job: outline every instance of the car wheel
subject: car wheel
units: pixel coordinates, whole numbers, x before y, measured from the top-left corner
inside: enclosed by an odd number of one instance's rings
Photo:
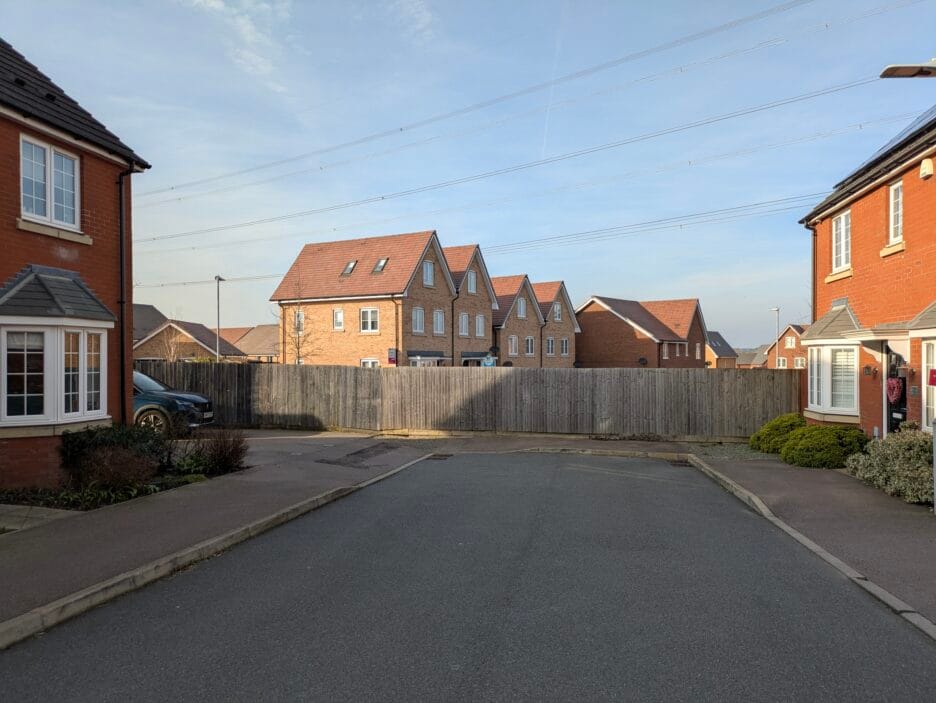
[[[170,425],[168,417],[162,412],[158,410],[146,410],[137,417],[135,424],[140,427],[146,427],[162,435],[168,434]]]

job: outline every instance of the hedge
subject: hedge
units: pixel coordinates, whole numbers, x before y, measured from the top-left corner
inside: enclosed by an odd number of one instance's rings
[[[808,425],[795,430],[789,435],[780,452],[782,459],[786,462],[800,467],[837,469],[844,467],[846,460],[850,455],[861,452],[868,440],[865,434],[860,429],[835,426]]]
[[[897,496],[910,503],[933,503],[932,436],[926,432],[907,429],[888,434],[884,439],[870,442],[863,453],[851,456],[845,464],[848,472],[869,484],[883,490],[890,495]]]
[[[792,432],[807,425],[805,419],[797,413],[783,414],[766,423],[750,437],[749,444],[752,449],[770,453],[779,453]]]

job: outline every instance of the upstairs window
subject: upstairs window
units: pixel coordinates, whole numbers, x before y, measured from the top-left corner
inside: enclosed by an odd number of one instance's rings
[[[795,349],[796,345],[796,338],[793,336],[787,336],[785,339],[785,348],[790,349]]]
[[[518,337],[514,335],[508,336],[508,356],[517,356],[519,352],[518,351]]]
[[[412,332],[415,334],[424,334],[425,330],[424,310],[420,307],[414,307],[412,314]]]
[[[470,315],[466,312],[462,312],[459,316],[459,335],[465,337],[469,336],[470,332]]]
[[[535,344],[533,336],[527,336],[525,339],[525,356],[533,356],[535,352]]]
[[[796,357],[794,360],[794,367],[797,369],[801,369],[806,368],[806,362],[807,362],[806,358],[800,357]]]
[[[555,341],[553,337],[547,337],[546,339],[545,352],[547,356],[555,356]]]
[[[569,356],[569,349],[570,347],[569,338],[562,338],[560,341],[560,352],[561,356]]]
[[[466,282],[467,288],[467,292],[470,294],[475,294],[477,291],[477,275],[475,271],[469,270],[467,274]]]
[[[434,287],[434,264],[430,261],[423,261],[423,285],[429,287]]]
[[[475,336],[480,338],[486,336],[486,320],[484,314],[477,314],[475,320]]]
[[[373,273],[381,273],[386,266],[388,262],[388,258],[380,258],[373,268]]]
[[[526,299],[523,297],[519,297],[517,300],[517,317],[520,319],[526,319]]]
[[[21,210],[24,217],[35,220],[41,220],[72,229],[79,229],[79,162],[77,158],[58,149],[30,138],[22,137],[20,170],[21,184]]]
[[[832,241],[833,263],[833,272],[837,272],[849,269],[851,266],[851,234],[850,211],[846,211],[832,220]]]
[[[701,343],[696,342],[695,347],[695,359],[697,360],[701,360]]]
[[[351,274],[355,268],[357,260],[352,260],[347,263],[342,273],[341,274],[346,276]]]
[[[553,305],[553,313],[554,321],[562,321],[562,308],[561,303],[555,302]]]
[[[902,182],[898,182],[890,186],[889,192],[890,200],[889,244],[894,244],[902,241],[902,224],[903,220],[902,213]]]
[[[379,312],[377,308],[363,308],[360,312],[360,332],[365,333],[374,333],[379,332]]]
[[[778,357],[777,360],[777,368],[780,369],[786,369],[787,367],[787,359],[784,357]]]
[[[445,332],[445,315],[443,310],[435,310],[433,314],[433,335],[443,335]]]
[[[333,310],[333,330],[340,331],[344,331],[344,320],[343,309],[339,308]]]
[[[662,346],[662,357],[663,359],[667,359],[669,358],[668,349],[668,343],[663,341]]]
[[[302,334],[304,331],[304,312],[301,310],[296,310],[294,314],[294,330],[296,334]]]

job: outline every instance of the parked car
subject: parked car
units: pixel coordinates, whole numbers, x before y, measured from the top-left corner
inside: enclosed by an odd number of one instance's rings
[[[214,420],[213,408],[211,400],[200,394],[173,389],[139,371],[134,371],[133,378],[134,423],[138,426],[149,427],[160,433],[167,433],[175,421],[190,428],[211,424]]]

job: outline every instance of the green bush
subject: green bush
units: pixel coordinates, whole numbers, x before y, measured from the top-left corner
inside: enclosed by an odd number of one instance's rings
[[[146,428],[131,426],[113,425],[93,428],[80,431],[63,433],[60,450],[62,464],[72,488],[80,488],[94,483],[116,487],[143,482],[158,470],[167,466],[170,460],[170,445],[166,438]],[[120,463],[124,466],[127,477],[120,476]],[[101,467],[101,462],[106,462],[106,466]]]
[[[749,444],[752,449],[770,453],[779,453],[787,440],[791,432],[806,425],[805,419],[797,413],[789,413],[777,417],[764,424],[755,434],[750,437]]]
[[[172,455],[172,472],[183,474],[203,474],[207,476],[217,476],[243,469],[248,447],[243,432],[221,428],[198,431],[191,439],[174,443]]]
[[[780,452],[782,458],[785,462],[801,467],[837,469],[844,466],[847,457],[861,451],[867,442],[867,438],[861,429],[831,426],[808,425],[795,430],[790,434]]]
[[[888,435],[883,439],[870,442],[863,453],[853,455],[845,462],[848,472],[867,483],[883,490],[890,495],[899,497],[910,503],[933,503],[932,437],[929,433],[917,430],[902,430]]]

